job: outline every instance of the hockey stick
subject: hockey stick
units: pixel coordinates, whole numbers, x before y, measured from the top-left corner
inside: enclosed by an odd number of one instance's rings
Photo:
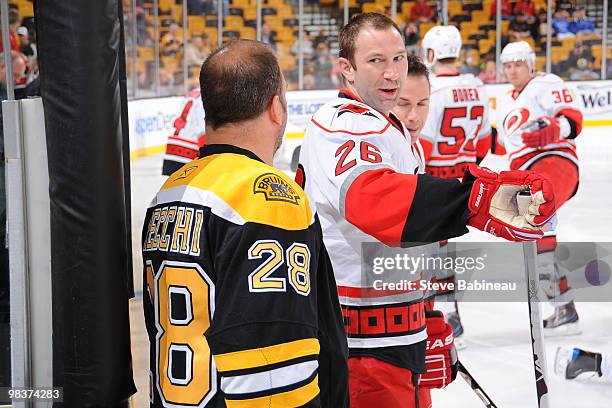
[[[546,362],[543,338],[543,327],[537,295],[539,287],[539,277],[536,270],[536,244],[533,242],[523,243],[524,260],[525,264],[525,272],[527,280],[527,285],[528,303],[530,323],[530,330],[532,345],[535,376],[535,382],[539,408],[548,408],[548,385],[546,371]]]
[[[461,361],[458,361],[458,371],[466,382],[472,389],[481,400],[487,408],[497,408],[497,407],[490,397],[486,393],[482,387],[481,387],[468,370],[464,366]]]

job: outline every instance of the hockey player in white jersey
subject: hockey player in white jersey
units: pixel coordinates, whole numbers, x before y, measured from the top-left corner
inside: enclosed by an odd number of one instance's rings
[[[535,72],[535,54],[528,43],[522,41],[508,44],[503,50],[500,57],[506,78],[512,83],[514,89],[498,101],[497,108],[498,117],[497,126],[501,141],[509,155],[511,169],[532,170],[549,178],[554,186],[557,209],[575,194],[578,187],[579,175],[579,166],[574,139],[582,132],[582,115],[572,95],[561,78],[553,74],[539,74]],[[549,298],[555,305],[555,313],[544,321],[544,331],[547,336],[580,334],[577,313],[569,291],[567,279],[554,260],[555,249],[557,245],[556,235],[553,231],[537,242],[538,255],[537,264],[543,288]]]
[[[456,62],[460,55],[462,44],[461,35],[455,26],[435,26],[426,33],[422,41],[423,61],[431,70],[430,81],[431,85],[430,110],[427,121],[419,137],[425,153],[426,172],[435,176],[445,178],[462,178],[469,163],[479,163],[489,151],[491,140],[491,129],[488,97],[483,82],[471,74],[460,74]]]
[[[582,374],[607,380],[612,382],[612,353],[601,353],[588,351],[577,347],[573,348],[558,347],[555,358],[554,370],[556,374],[563,376],[569,380],[575,379]]]
[[[382,292],[362,284],[362,243],[378,242],[390,245],[413,242],[434,242],[466,233],[469,225],[510,240],[533,240],[542,236],[541,227],[555,212],[549,182],[531,172],[494,172],[471,164],[463,184],[456,179],[442,179],[425,174],[421,147],[417,140],[390,110],[395,107],[407,77],[407,58],[403,38],[397,25],[386,16],[376,13],[364,13],[355,16],[340,32],[340,69],[347,85],[336,98],[320,108],[308,124],[302,146],[296,179],[315,203],[321,218],[324,240],[334,268],[348,339],[351,404],[353,408],[379,406],[428,408],[431,403],[428,389],[444,387],[455,377],[451,329],[439,313],[425,314],[422,291]],[[524,218],[510,202],[521,188],[528,185],[533,196],[529,214]]]
[[[199,148],[204,145],[205,137],[205,126],[203,105],[201,99],[200,89],[196,88],[189,92],[186,96],[182,106],[180,115],[174,122],[174,133],[168,137],[167,145],[162,168],[162,175],[170,175],[187,163],[199,157]]]
[[[462,178],[468,165],[472,163],[480,163],[490,149],[491,141],[491,129],[488,97],[483,82],[471,74],[460,74],[457,64],[462,45],[461,35],[455,26],[434,26],[426,33],[422,42],[423,61],[433,73],[430,77],[431,86],[430,111],[427,121],[419,136],[425,155],[426,172],[435,176],[445,178]],[[463,330],[456,301],[441,301],[453,293],[440,293],[437,297],[436,308],[443,311],[453,330],[458,348],[465,347],[462,340]],[[447,271],[437,271],[436,277],[439,282],[455,282],[455,270]],[[440,249],[442,254],[452,256],[454,244],[443,241]]]

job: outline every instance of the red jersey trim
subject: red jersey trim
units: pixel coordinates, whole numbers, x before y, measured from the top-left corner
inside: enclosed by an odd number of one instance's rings
[[[352,99],[361,103],[362,103],[372,110],[374,110],[379,113],[386,118],[388,122],[401,132],[404,137],[407,138],[400,120],[393,115],[394,118],[391,118],[391,114],[386,114],[375,109],[370,106],[366,103],[359,97],[351,91],[345,88],[344,88],[339,91],[339,97],[344,98]]]
[[[190,140],[185,139],[178,137],[173,136],[169,136],[168,138],[169,142],[170,140],[174,140],[189,144],[196,146],[200,146],[198,142],[194,142]]]
[[[312,124],[313,123],[322,130],[326,132],[327,133],[340,133],[349,134],[355,136],[362,136],[374,134],[381,134],[387,131],[392,122],[388,122],[384,128],[378,131],[358,132],[351,132],[347,130],[331,130],[326,128],[322,125],[317,122],[313,117],[311,120]]]
[[[573,121],[576,127],[576,136],[580,135],[582,128],[583,116],[581,112],[575,109],[569,108],[563,108],[557,112],[555,116],[561,116],[561,115],[565,117],[569,120]]]
[[[447,161],[454,160],[458,159],[462,157],[476,157],[478,153],[474,152],[465,152],[459,154],[440,156],[432,156],[431,155],[430,160],[436,160]]]
[[[358,287],[342,286],[338,286],[338,293],[340,297],[352,298],[356,299],[373,298],[377,298],[397,295],[409,293],[414,292],[419,290],[418,287],[420,285],[416,285],[415,284],[416,288],[412,290],[378,290],[374,288],[368,287],[364,288]],[[417,281],[422,280],[422,273],[421,275]]]
[[[430,160],[432,152],[433,152],[433,143],[423,138],[419,138],[419,141],[422,147],[423,152],[424,160],[426,163]]]
[[[460,76],[460,73],[458,72],[456,73],[446,73],[436,74],[436,77],[453,77]]]
[[[476,146],[476,156],[479,158],[484,158],[490,150],[491,148],[492,138],[492,134],[490,133],[487,135],[479,139]]]

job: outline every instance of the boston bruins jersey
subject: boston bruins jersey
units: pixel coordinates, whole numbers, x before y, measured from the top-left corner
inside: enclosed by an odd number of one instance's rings
[[[263,163],[251,152],[227,145],[212,145],[201,148],[200,159],[191,162],[170,176],[148,208],[142,234],[142,249],[144,265],[144,306],[147,329],[150,341],[151,407],[342,407],[348,405],[348,387],[347,348],[333,272],[322,241],[319,221],[302,189],[280,171]]]

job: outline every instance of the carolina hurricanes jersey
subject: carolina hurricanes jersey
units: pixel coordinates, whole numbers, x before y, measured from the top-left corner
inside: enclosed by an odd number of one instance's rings
[[[491,129],[488,96],[481,80],[470,74],[462,75],[458,74],[449,74],[431,75],[430,80],[431,85],[430,108],[428,118],[420,136],[425,154],[426,166],[427,173],[444,178],[459,177],[463,176],[468,164],[482,160],[489,150],[491,139]]]
[[[282,172],[265,164],[251,152],[229,145],[207,145],[202,148],[201,158],[190,163],[171,175],[153,200],[147,211],[142,234],[142,250],[144,265],[144,313],[150,344],[151,408],[208,407],[348,407],[348,387],[347,346],[331,264],[322,241],[320,223],[304,192]]]
[[[199,148],[204,145],[205,137],[205,130],[204,111],[201,96],[200,89],[196,88],[186,95],[180,115],[174,122],[174,133],[168,139],[163,165],[162,175],[170,175],[185,164],[197,158],[199,153]]]
[[[351,356],[368,355],[423,373],[426,334],[423,305],[423,290],[387,291],[364,285],[362,277],[362,244],[370,242],[380,242],[390,245],[411,242],[436,242],[444,238],[461,235],[466,232],[467,200],[471,188],[454,180],[443,180],[422,173],[424,169],[421,149],[418,142],[413,144],[410,136],[400,121],[392,113],[388,116],[372,109],[349,91],[343,89],[337,98],[321,107],[308,124],[302,146],[296,179],[315,203],[321,220],[324,242],[330,256],[337,282]],[[407,280],[426,279],[415,273],[406,275]]]
[[[553,74],[540,74],[531,79],[520,91],[514,90],[506,94],[497,102],[497,127],[501,142],[509,156],[511,169],[527,169],[540,158],[552,155],[562,156],[578,164],[575,142],[570,139],[575,137],[580,133],[582,126],[582,116],[572,94],[565,85],[564,80]],[[571,130],[567,138],[541,148],[532,148],[524,145],[521,136],[522,132],[521,127],[527,123],[535,120],[543,116],[557,117],[563,116],[568,120]]]

